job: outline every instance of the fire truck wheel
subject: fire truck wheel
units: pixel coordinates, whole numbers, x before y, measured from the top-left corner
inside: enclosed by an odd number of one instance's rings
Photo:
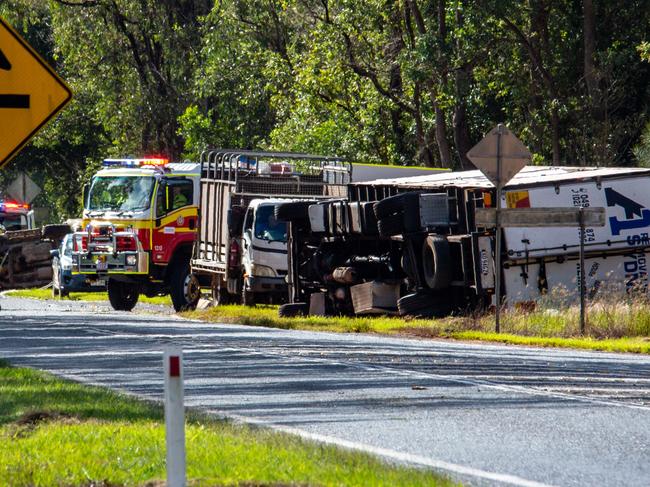
[[[196,307],[200,297],[200,286],[197,277],[190,272],[189,264],[175,266],[172,272],[171,281],[171,296],[173,307],[176,312],[194,310]]]
[[[452,273],[449,243],[446,238],[436,235],[429,235],[422,245],[422,260],[423,266],[422,268],[425,282],[428,287],[435,290],[444,289],[448,288],[451,282]]]
[[[112,279],[109,279],[107,289],[108,287],[108,295],[111,306],[118,311],[131,311],[137,303],[139,296],[139,288],[137,284],[123,282]]]

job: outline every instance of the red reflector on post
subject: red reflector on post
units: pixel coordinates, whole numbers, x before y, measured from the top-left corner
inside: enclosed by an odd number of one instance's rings
[[[170,377],[180,377],[180,360],[179,356],[170,356],[169,359],[169,373]]]

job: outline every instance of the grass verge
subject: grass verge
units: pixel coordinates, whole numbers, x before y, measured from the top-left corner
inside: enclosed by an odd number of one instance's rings
[[[85,386],[30,369],[12,368],[0,359],[0,486],[79,486],[158,485],[165,477],[164,419],[160,406],[126,397],[103,388]],[[188,485],[348,485],[353,486],[376,485],[420,485],[445,486],[453,484],[432,472],[390,465],[366,454],[347,451],[259,428],[219,421],[194,414],[189,416],[186,427]]]
[[[247,307],[236,305],[230,305],[183,313],[189,318],[213,322],[238,323],[248,325],[293,329],[350,333],[371,333],[412,336],[426,338],[446,338],[545,347],[573,348],[590,350],[650,354],[650,307],[642,306],[592,311],[586,336],[580,336],[578,326],[578,309],[568,309],[561,313],[544,310],[533,312],[510,311],[503,314],[501,323],[502,333],[493,333],[494,321],[493,316],[483,315],[428,320],[387,317],[321,317],[317,316],[286,318],[279,318],[276,306]]]
[[[490,313],[431,320],[397,318],[384,316],[360,317],[324,317],[316,316],[289,318],[280,318],[277,313],[277,306],[265,306],[247,307],[239,305],[229,305],[183,313],[186,317],[210,322],[239,324],[287,329],[295,329],[349,333],[367,333],[492,342],[542,347],[572,348],[599,351],[650,354],[650,303],[616,300],[611,303],[600,301],[591,305],[588,311],[588,324],[585,336],[579,334],[579,310],[575,307],[543,307],[535,311],[509,310],[501,315],[501,334],[494,333],[494,318]],[[41,299],[49,299],[47,290],[10,291],[11,295]],[[107,299],[105,293],[74,294],[72,299],[85,300]],[[143,301],[158,304],[170,304],[169,297],[159,298],[143,298]]]
[[[13,290],[8,292],[8,295],[16,297],[21,297],[44,300],[53,299],[51,289],[22,289],[20,290]],[[60,298],[64,301],[68,300],[73,301],[104,301],[108,300],[108,294],[105,292],[81,292],[79,293],[71,293],[68,297]],[[143,295],[139,296],[139,302],[161,305],[167,305],[171,306],[171,300],[169,296],[158,296],[150,298]]]

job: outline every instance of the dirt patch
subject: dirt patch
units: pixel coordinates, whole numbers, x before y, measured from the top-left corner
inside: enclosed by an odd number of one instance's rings
[[[440,338],[440,331],[435,329],[422,327],[410,327],[401,327],[398,329],[396,334],[399,335],[415,337],[420,338]]]
[[[7,434],[14,438],[23,438],[29,436],[41,424],[54,421],[63,422],[71,424],[75,424],[80,422],[78,418],[66,414],[55,412],[41,410],[43,411],[29,411],[25,413],[12,423]]]

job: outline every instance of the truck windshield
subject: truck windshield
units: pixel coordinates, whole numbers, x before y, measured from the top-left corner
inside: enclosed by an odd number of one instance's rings
[[[90,191],[88,210],[139,211],[149,208],[151,202],[154,183],[154,178],[149,176],[120,176],[102,177],[100,176],[93,179]]]
[[[275,219],[273,205],[258,206],[256,213],[254,229],[255,229],[255,237],[262,240],[273,241],[286,242],[286,234],[287,232],[286,223]]]

